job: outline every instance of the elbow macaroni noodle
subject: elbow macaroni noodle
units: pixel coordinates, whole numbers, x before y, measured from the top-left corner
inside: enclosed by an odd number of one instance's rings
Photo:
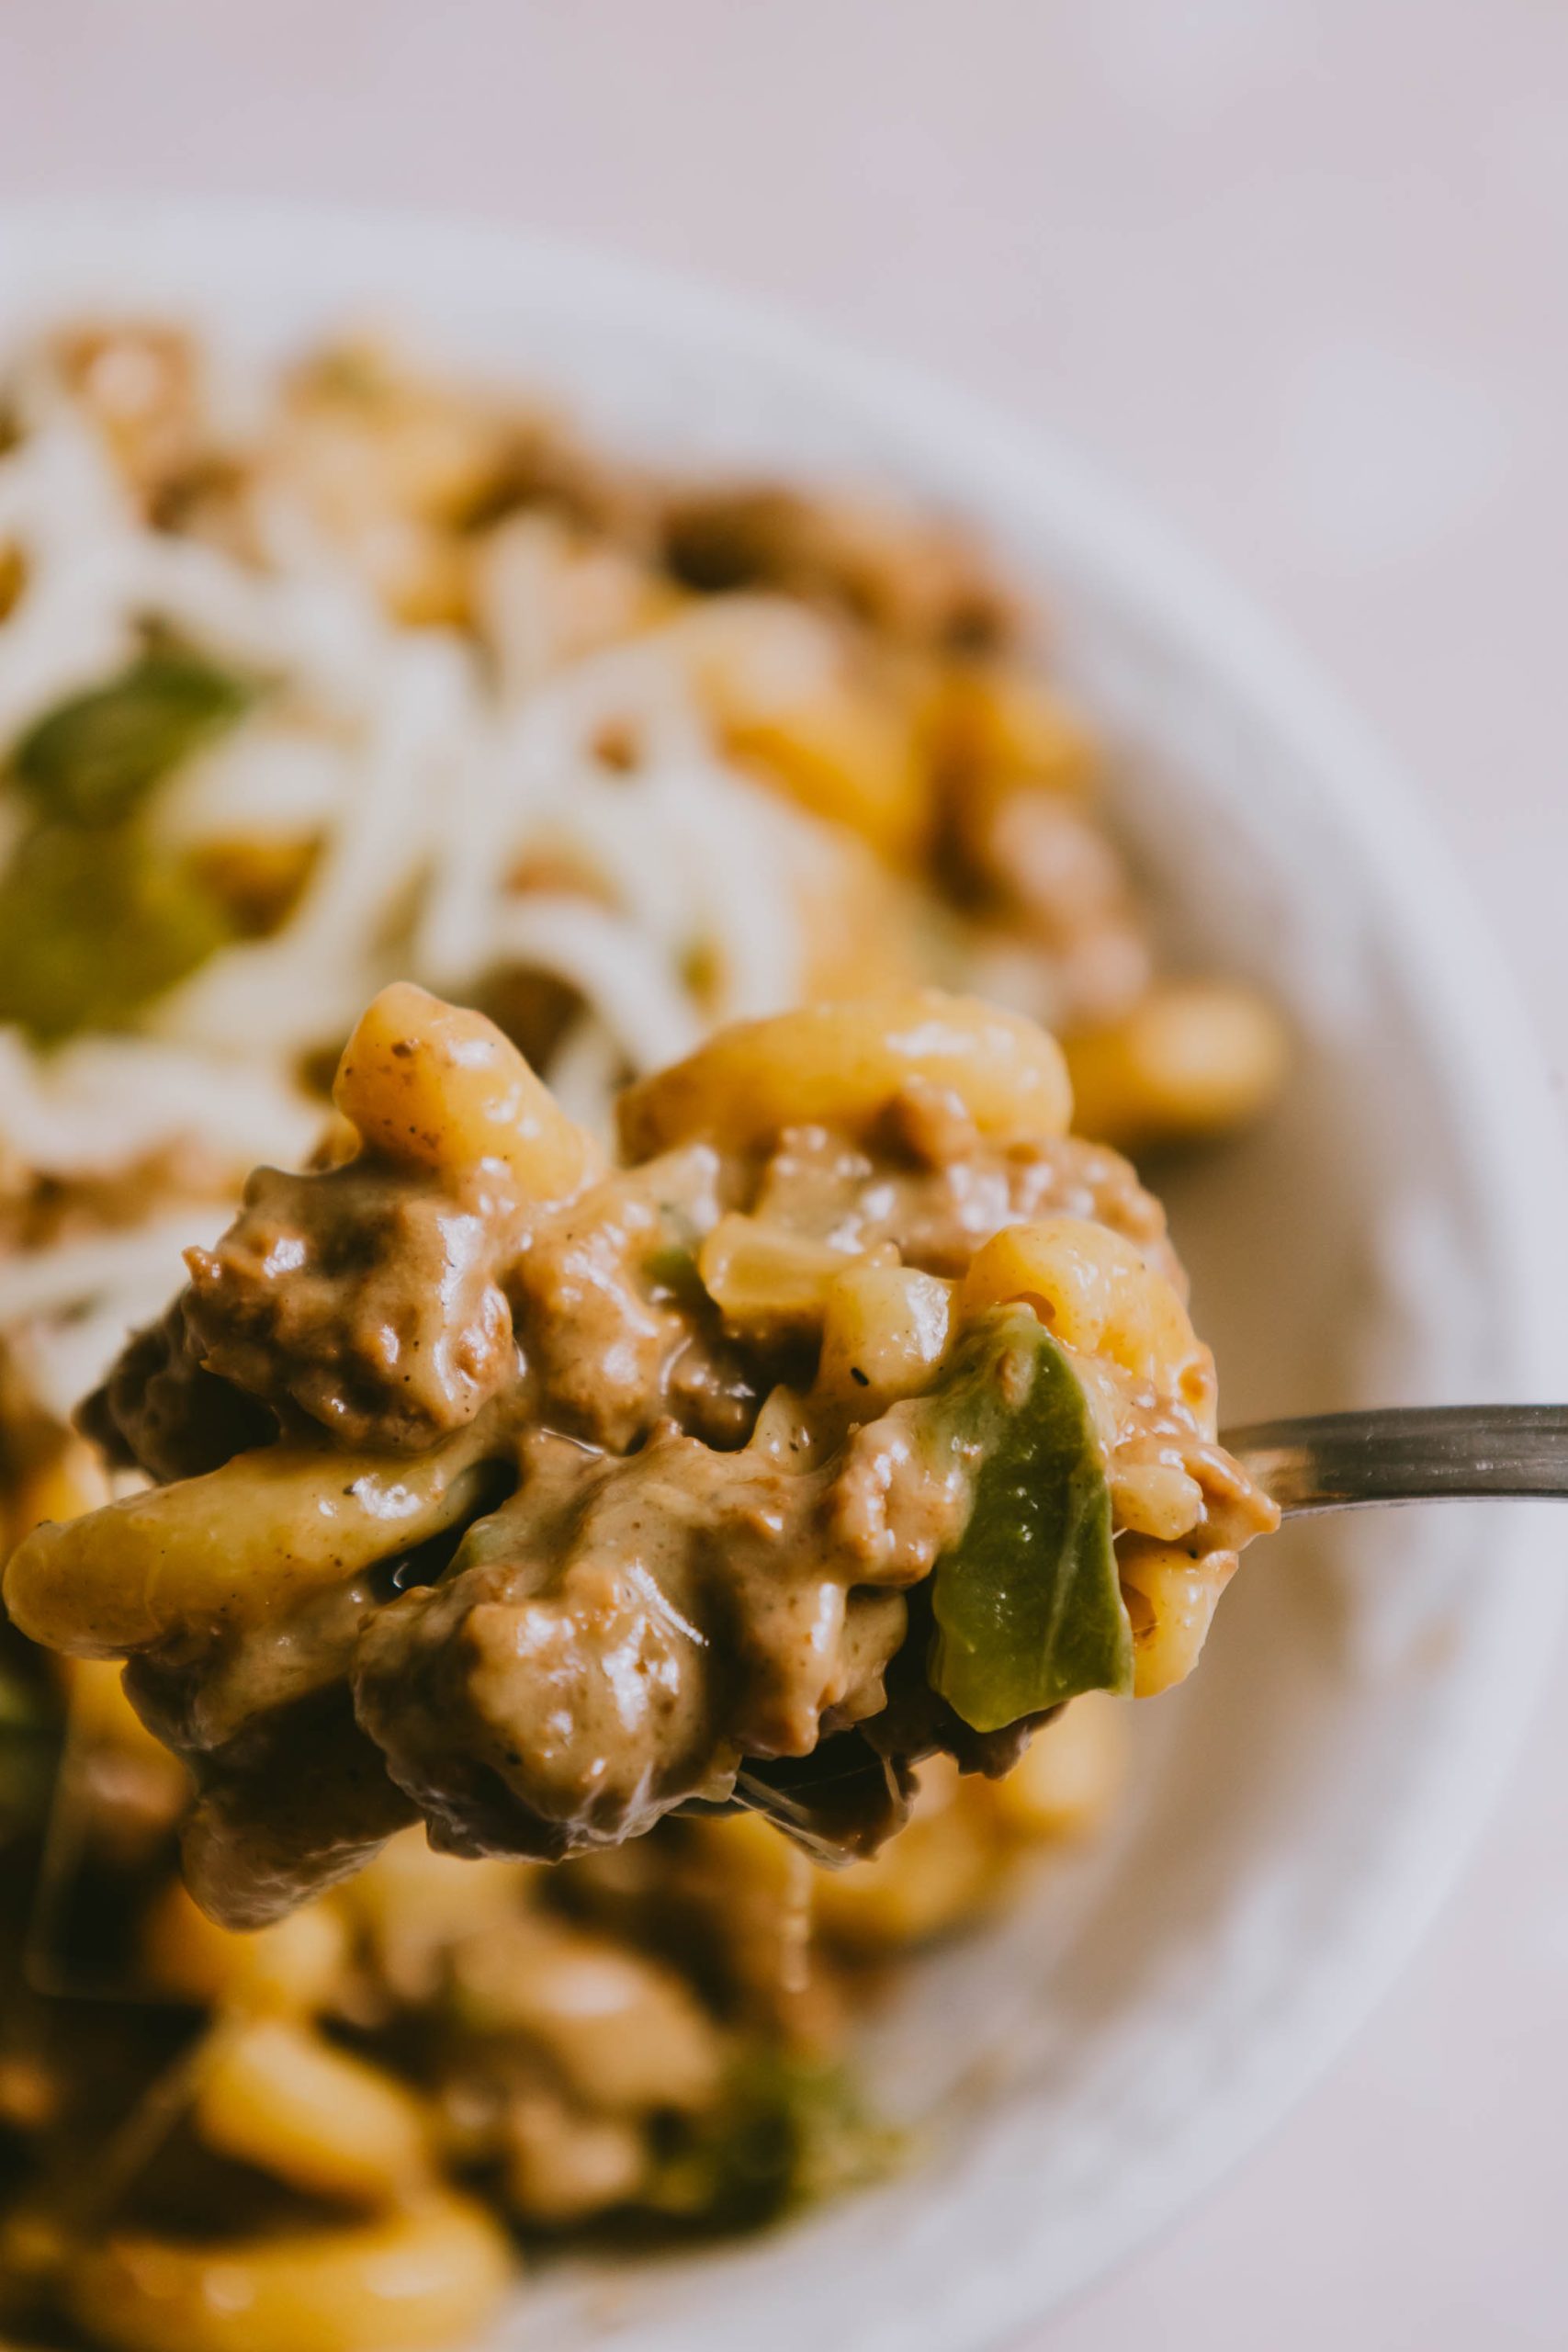
[[[1103,1226],[1081,1218],[1059,1216],[1002,1230],[981,1247],[963,1280],[960,1304],[966,1314],[1016,1302],[1029,1305],[1066,1346],[1091,1355],[1101,1354],[1131,1375],[1213,1415],[1212,1358],[1195,1339],[1185,1307],[1167,1279],[1148,1267],[1134,1248]]]
[[[482,1016],[441,1002],[411,983],[398,983],[381,991],[356,1025],[341,1059],[333,1089],[333,1102],[367,1146],[393,1162],[435,1172],[494,1165],[523,1198],[557,1198],[576,1192],[595,1167],[598,1156],[589,1136],[567,1117],[518,1052]]]
[[[512,2275],[513,2257],[504,2234],[480,2204],[450,2190],[432,2190],[402,2206],[340,2224],[209,2244],[137,2234],[113,2235],[86,2254],[73,2276],[68,2300],[73,2315],[97,2339],[121,2352],[298,2352],[307,2344],[321,2352],[415,2352],[466,2342],[491,2317]]]
[[[728,1029],[684,1060],[627,1090],[619,1102],[620,1131],[627,1154],[637,1159],[698,1136],[732,1150],[764,1143],[788,1125],[823,1125],[852,1136],[864,1136],[902,1092],[914,1086],[956,1101],[982,1136],[1018,1142],[1063,1135],[1071,1120],[1070,1090],[1060,1046],[1031,1022],[975,1001],[931,992],[852,1006],[822,1005]]]

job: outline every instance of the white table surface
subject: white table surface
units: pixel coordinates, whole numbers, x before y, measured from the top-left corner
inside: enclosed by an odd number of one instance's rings
[[[0,0],[0,198],[107,191],[316,195],[453,206],[592,240],[773,295],[868,342],[914,356],[1075,437],[1258,593],[1340,680],[1419,781],[1512,950],[1560,1085],[1568,1053],[1565,564],[1568,522],[1568,9],[1546,0]],[[1034,2338],[1034,2352],[1447,2352],[1568,2345],[1568,1718],[1539,1724],[1508,1805],[1419,1962],[1332,2075],[1264,2149],[1159,2245]]]

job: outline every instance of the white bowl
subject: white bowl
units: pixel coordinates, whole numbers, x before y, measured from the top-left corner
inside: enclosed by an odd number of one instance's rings
[[[767,460],[816,476],[886,479],[973,518],[1049,602],[1060,658],[1122,747],[1121,815],[1145,854],[1176,944],[1265,979],[1294,1011],[1302,1057],[1287,1106],[1265,1132],[1184,1180],[1173,1207],[1233,1418],[1320,1404],[1567,1394],[1557,1131],[1517,1006],[1418,811],[1323,691],[1252,616],[1058,450],[977,407],[705,291],[471,226],[275,209],[96,208],[0,221],[0,334],[78,304],[174,305],[263,351],[351,316],[414,320],[454,356],[559,387],[611,437],[716,460]],[[804,2337],[872,2352],[962,2352],[1044,2312],[1153,2232],[1254,2141],[1325,2063],[1410,1951],[1496,1793],[1550,1655],[1562,1577],[1537,1512],[1413,1513],[1289,1537],[1254,1556],[1190,1690],[1141,1713],[1139,1797],[1100,1853],[1046,1873],[1034,1901],[1004,1928],[922,1964],[872,2052],[889,2098],[941,2122],[926,2158],[892,2184],[748,2246],[547,2276],[503,2334],[539,2351],[629,2333],[647,2352],[792,2352]]]

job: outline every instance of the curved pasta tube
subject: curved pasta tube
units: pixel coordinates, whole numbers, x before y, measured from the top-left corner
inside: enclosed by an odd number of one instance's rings
[[[1004,662],[967,662],[952,663],[942,677],[928,711],[926,733],[949,786],[962,797],[961,822],[976,808],[984,816],[1002,795],[1036,789],[1083,800],[1094,786],[1103,763],[1101,748],[1082,715],[1058,688],[1026,668]]]
[[[943,1758],[923,1765],[914,1816],[878,1853],[842,1871],[819,1873],[813,1886],[814,1924],[832,1947],[864,1955],[885,1954],[925,1943],[982,1916],[1000,1893],[1003,1858],[983,1815],[965,1797],[956,1773]]]
[[[919,1080],[956,1097],[983,1136],[1017,1143],[1060,1136],[1071,1122],[1071,1094],[1063,1056],[1055,1041],[1031,1021],[976,1001],[930,989],[844,1004],[811,1006],[770,1019],[731,1025],[683,1060],[626,1090],[618,1105],[622,1141],[633,1159],[644,1159],[678,1142],[704,1137],[724,1148],[744,1148],[766,1142],[786,1126],[819,1124],[863,1136],[907,1085]]]
[[[1128,1767],[1128,1729],[1125,1701],[1109,1693],[1093,1691],[1081,1694],[1034,1735],[1016,1766],[995,1781],[965,1782],[1011,1837],[1028,1843],[1066,1841],[1091,1835],[1100,1826],[1121,1791]]]
[[[1157,984],[1115,1023],[1077,1034],[1066,1045],[1080,1133],[1135,1151],[1157,1140],[1201,1137],[1241,1126],[1261,1115],[1280,1091],[1289,1060],[1288,1038],[1277,1011],[1257,991],[1240,984],[1217,980]]]
[[[335,2047],[308,2026],[273,2016],[237,2021],[220,2030],[196,2086],[193,2125],[206,2146],[271,2174],[309,2194],[376,2207],[420,2187],[430,2176],[430,2142],[425,2112],[413,2094],[382,2070]]]
[[[1223,1590],[1238,1563],[1235,1552],[1214,1551],[1194,1560],[1187,1547],[1131,1536],[1118,1545],[1118,1573],[1134,1634],[1134,1695],[1139,1699],[1156,1696],[1184,1679],[1196,1663]]]
[[[363,1014],[342,1055],[333,1086],[333,1102],[371,1148],[395,1162],[437,1174],[467,1172],[481,1163],[499,1164],[521,1198],[557,1199],[574,1193],[597,1169],[600,1158],[593,1139],[565,1114],[514,1046],[483,1014],[446,1003],[411,982],[397,982],[382,989]]]
[[[874,1859],[815,1877],[813,1897],[816,1924],[829,1942],[848,1951],[893,1953],[970,1924],[1010,1891],[1020,1849],[1075,1840],[1096,1830],[1119,1792],[1127,1762],[1124,1702],[1092,1691],[1077,1699],[1038,1731],[1015,1766],[996,1780],[957,1776],[944,1758],[923,1764],[914,1817]]]
[[[965,1317],[1020,1301],[1032,1306],[1064,1344],[1087,1353],[1103,1355],[1122,1369],[1196,1408],[1213,1397],[1213,1358],[1195,1335],[1185,1308],[1168,1281],[1149,1268],[1134,1246],[1110,1229],[1089,1220],[1064,1216],[1002,1229],[976,1252],[961,1283],[961,1310]]]
[[[810,699],[778,710],[733,708],[727,716],[724,736],[729,751],[776,778],[789,797],[815,815],[852,829],[889,860],[907,861],[918,856],[931,820],[931,795],[912,707],[895,695],[877,692],[868,683],[845,678],[827,682]]]
[[[713,2098],[720,2079],[724,2053],[718,2030],[681,1976],[658,1962],[607,1938],[540,1915],[468,1939],[454,1959],[455,1984],[468,2021],[502,2036],[520,2035],[549,2051],[552,2069],[586,2106],[602,2112],[696,2109]]]
[[[4,1600],[11,1619],[30,1639],[67,1654],[99,1657],[132,1655],[177,1634],[252,1625],[288,1611],[318,1589],[344,1583],[373,1563],[454,1525],[475,1509],[479,1444],[471,1427],[416,1460],[350,1453],[324,1460],[321,1449],[279,1445],[240,1455],[205,1476],[128,1496],[84,1518],[39,1526],[14,1551],[4,1571]]]
[[[703,600],[678,618],[664,639],[687,671],[698,698],[715,719],[727,747],[815,814],[872,842],[886,859],[905,860],[918,854],[929,832],[931,816],[931,779],[920,722],[920,697],[908,673],[851,656],[843,633],[833,621],[775,595],[751,592]]]
[[[348,1924],[339,1909],[328,1902],[310,1903],[259,1929],[243,1935],[221,1927],[199,1908],[180,1879],[173,1877],[155,1897],[144,1918],[140,1940],[143,1965],[153,1986],[178,1998],[206,2007],[226,2006],[236,2011],[302,2016],[324,2007],[349,1971]]]
[[[1179,1463],[1170,1461],[1145,1462],[1119,1455],[1112,1466],[1111,1480],[1113,1510],[1116,1527],[1171,1543],[1187,1534],[1204,1516],[1204,1495],[1197,1479]]]
[[[503,2232],[477,2203],[450,2192],[432,2192],[394,2211],[343,2227],[288,2230],[254,2240],[180,2241],[129,2233],[113,2236],[79,2257],[70,2297],[74,2316],[95,2339],[121,2352],[423,2352],[468,2340],[493,2315],[513,2273],[513,2255]]]

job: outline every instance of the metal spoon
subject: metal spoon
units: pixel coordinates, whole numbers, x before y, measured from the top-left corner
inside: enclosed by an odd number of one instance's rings
[[[1290,1418],[1224,1431],[1220,1442],[1289,1516],[1371,1506],[1483,1498],[1568,1498],[1568,1405],[1503,1405],[1401,1408]]]

